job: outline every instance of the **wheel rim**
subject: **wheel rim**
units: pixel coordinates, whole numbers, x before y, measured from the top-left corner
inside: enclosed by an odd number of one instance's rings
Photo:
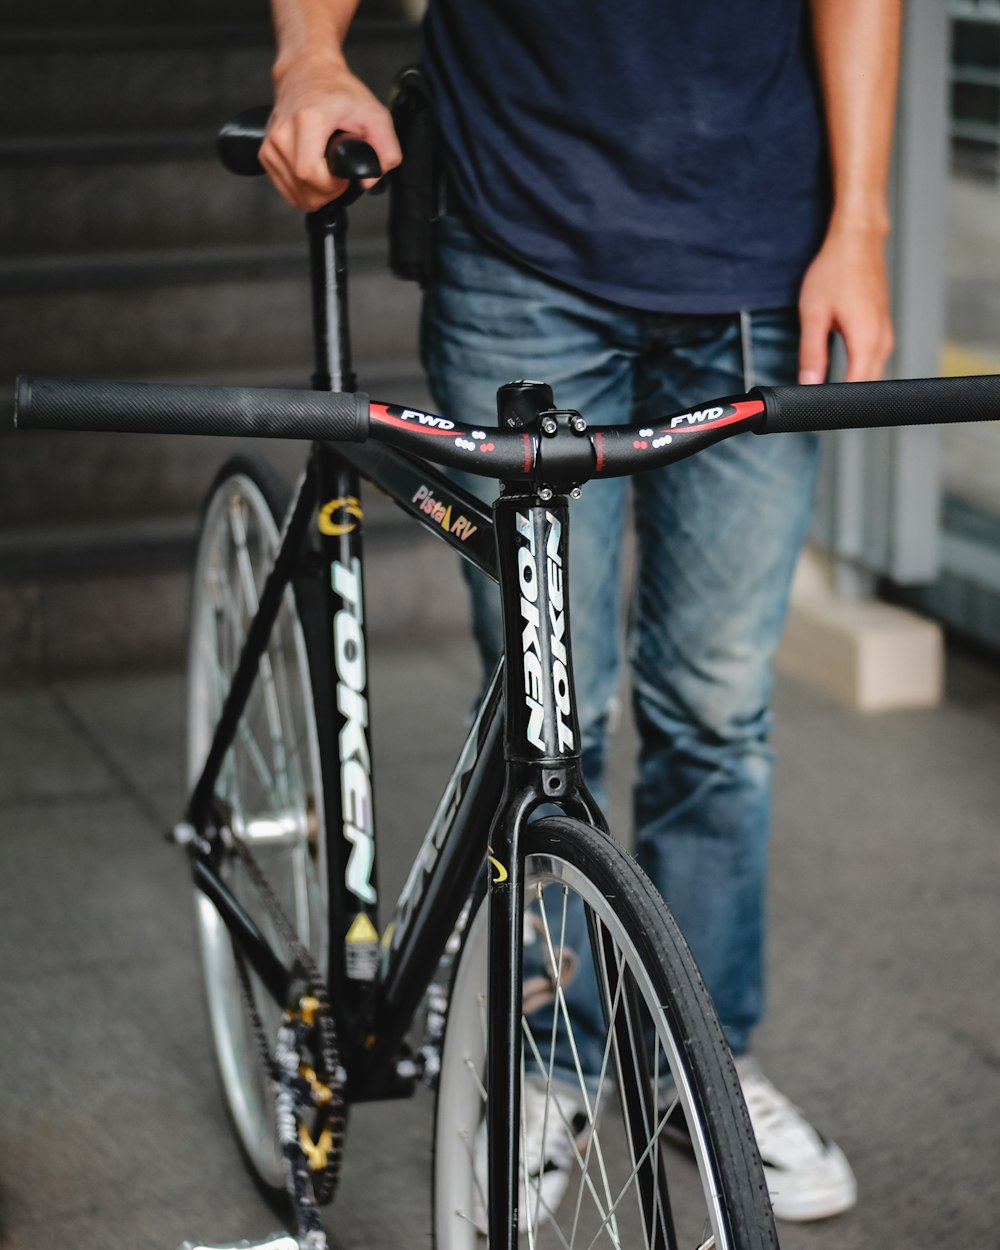
[[[327,902],[321,776],[304,638],[290,587],[286,593],[234,742],[221,771],[215,792],[230,812],[233,834],[252,850],[288,919],[325,974]],[[188,675],[188,780],[192,786],[200,774],[246,632],[279,542],[279,527],[262,490],[247,474],[237,474],[224,480],[212,497],[204,521],[195,574]],[[266,1185],[282,1189],[285,1169],[276,1142],[272,1090],[244,1001],[244,991],[227,930],[212,903],[196,891],[196,912],[211,1025],[223,1087],[237,1133],[252,1166]],[[219,864],[222,876],[277,950],[284,949],[277,928],[237,859],[229,854]],[[278,1010],[251,973],[251,990],[268,1045],[273,1048]]]
[[[660,1131],[638,1134],[646,1143],[646,1156],[631,1143],[617,1087],[629,1085],[627,1056],[608,1027],[596,1080],[583,1078],[575,1058],[576,1077],[552,1066],[552,1018],[565,1033],[566,1023],[557,988],[552,1009],[522,1020],[522,1080],[541,1090],[546,1104],[542,1125],[570,1156],[569,1184],[555,1210],[547,1210],[545,1181],[520,1185],[520,1229],[529,1246],[578,1247],[606,1246],[647,1248],[658,1243],[651,1229],[665,1224],[663,1208],[667,1206],[676,1246],[692,1250],[729,1245],[708,1145],[692,1110],[694,1100],[679,1047],[667,1028],[657,1027],[649,1064],[655,1093],[647,1110],[658,1131],[676,1106],[694,1128],[693,1161],[664,1145]],[[481,1124],[485,1105],[486,997],[485,992],[486,906],[481,906],[473,918],[452,989],[437,1112],[435,1175],[435,1229],[437,1250],[481,1250],[485,1204]],[[566,900],[575,893],[594,916],[612,967],[628,968],[629,977],[608,976],[612,1022],[624,1012],[624,984],[631,982],[648,1017],[662,999],[608,899],[572,863],[550,854],[531,854],[526,859],[526,902],[537,917],[535,940],[544,941],[551,985],[558,988],[565,972]],[[639,1176],[642,1166],[667,1175],[668,1205],[657,1182],[656,1208],[642,1195]],[[591,1124],[588,1140],[573,1149],[568,1142],[576,1135],[570,1109],[579,1102]],[[520,1130],[523,1177],[527,1115],[523,1097]],[[531,962],[526,944],[526,971]]]

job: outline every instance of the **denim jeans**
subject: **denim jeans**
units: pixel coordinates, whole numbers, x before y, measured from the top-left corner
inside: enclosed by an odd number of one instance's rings
[[[809,518],[819,445],[814,435],[741,435],[658,472],[588,484],[571,508],[570,613],[585,776],[599,796],[606,749],[606,730],[620,675],[621,543],[631,490],[637,564],[629,612],[628,652],[634,713],[641,743],[634,799],[634,837],[637,856],[672,910],[699,964],[735,1054],[744,1053],[763,1006],[764,901],[772,764],[769,742],[771,658],[785,620],[790,584]],[[690,405],[765,384],[793,383],[797,371],[798,325],[794,309],[715,315],[672,315],[631,310],[569,290],[525,269],[478,240],[457,217],[438,222],[437,278],[425,297],[422,347],[432,395],[440,411],[458,421],[495,423],[495,389],[513,378],[533,378],[551,383],[558,406],[579,409],[591,426],[655,419]],[[502,647],[495,588],[479,575],[473,586],[473,622],[488,670]]]

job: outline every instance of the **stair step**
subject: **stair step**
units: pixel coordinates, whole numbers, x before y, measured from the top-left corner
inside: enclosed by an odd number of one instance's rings
[[[166,377],[197,370],[225,382],[239,372],[262,365],[307,379],[311,370],[311,317],[305,271],[301,279],[267,275],[237,280],[230,275],[210,283],[188,281],[167,285],[17,293],[0,297],[0,388],[8,389],[17,373],[70,376]],[[386,269],[355,273],[351,283],[352,335],[356,367],[372,373],[373,362],[399,357],[412,358],[416,351],[420,292],[413,284],[400,283]]]
[[[0,258],[0,296],[6,295],[103,290],[122,287],[139,288],[277,278],[292,276],[302,279],[308,276],[307,246],[302,238],[294,242],[209,245],[60,255],[51,253],[17,258]],[[350,248],[350,268],[358,281],[363,273],[375,271],[386,264],[386,242],[382,238],[353,239]]]
[[[242,109],[270,100],[273,41],[268,21],[227,23],[124,23],[119,29],[98,25],[89,28],[74,25],[46,28],[8,27],[0,47],[5,90],[4,133],[21,139],[52,134],[119,134],[200,130],[210,139],[220,124]],[[398,69],[416,56],[417,28],[407,21],[357,22],[353,25],[347,45],[347,55],[378,96],[384,98]]]
[[[29,164],[3,171],[4,194],[0,199],[0,272],[6,261],[52,255],[57,263],[72,262],[76,257],[121,251],[168,250],[179,248],[284,245],[306,254],[303,214],[289,208],[266,179],[238,178],[226,172],[215,158],[214,143],[205,143],[198,157],[107,163]],[[388,196],[369,194],[352,206],[348,220],[352,254],[362,240],[385,239]]]
[[[191,567],[198,522],[190,518],[158,518],[115,528],[104,526],[49,527],[24,544],[0,539],[0,688],[33,681],[131,668],[174,667],[183,662],[186,646]],[[366,497],[366,549],[369,555],[366,580],[366,614],[371,642],[437,634],[466,619],[467,607],[457,560],[434,539],[422,532],[373,490]]]
[[[114,574],[150,573],[190,566],[197,530],[196,517],[131,518],[117,525],[108,522],[38,526],[15,534],[0,532],[0,581],[10,583],[25,580],[47,580],[73,575],[77,577]]]
[[[42,524],[14,531],[0,530],[0,582],[9,583],[26,580],[50,580],[71,576],[78,578],[111,575],[153,574],[168,569],[190,569],[198,531],[200,510],[193,510],[185,514],[141,517],[131,516],[115,521],[66,522],[62,524]],[[392,533],[394,542],[405,542],[412,525],[400,508],[372,488],[365,493],[365,535],[378,541]],[[305,449],[299,445],[297,458],[268,456],[268,449],[248,449],[245,440],[238,450],[252,450],[278,467],[291,486],[304,459]],[[208,477],[209,483],[226,457],[213,460]]]

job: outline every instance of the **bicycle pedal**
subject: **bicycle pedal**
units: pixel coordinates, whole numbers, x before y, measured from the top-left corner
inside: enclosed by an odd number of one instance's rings
[[[252,1241],[243,1240],[236,1242],[214,1244],[210,1246],[202,1242],[186,1241],[179,1246],[177,1250],[301,1250],[301,1244],[298,1240],[287,1233],[271,1233],[262,1240]]]

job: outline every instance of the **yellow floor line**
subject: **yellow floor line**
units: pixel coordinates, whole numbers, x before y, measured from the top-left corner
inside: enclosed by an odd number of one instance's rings
[[[943,346],[940,361],[940,374],[945,377],[983,374],[1000,374],[1000,352],[994,357],[950,343]]]

